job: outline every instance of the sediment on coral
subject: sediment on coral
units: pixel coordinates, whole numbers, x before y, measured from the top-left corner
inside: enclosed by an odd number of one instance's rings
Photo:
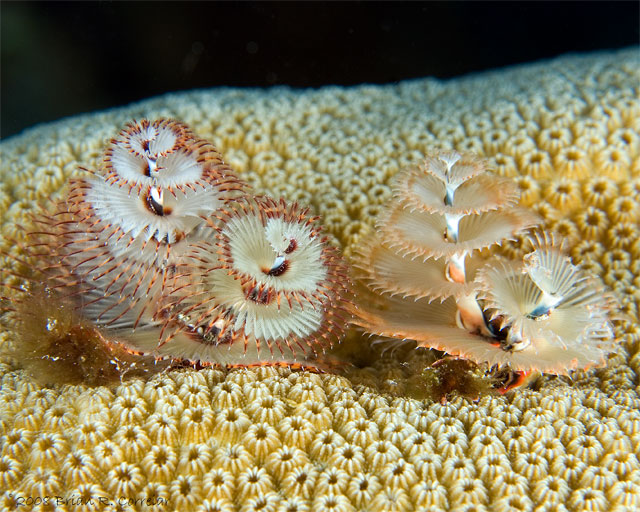
[[[4,329],[0,334],[0,509],[14,510],[17,497],[53,495],[113,498],[159,497],[180,510],[307,510],[321,507],[348,510],[415,510],[422,506],[437,510],[510,510],[625,511],[638,509],[640,492],[640,429],[638,296],[640,247],[636,230],[620,229],[613,202],[620,198],[637,203],[640,179],[638,147],[639,116],[637,48],[626,51],[570,57],[447,81],[415,80],[390,86],[328,87],[313,91],[228,89],[174,94],[106,112],[72,118],[35,128],[0,143],[2,250],[18,251],[8,243],[38,203],[61,194],[61,185],[79,166],[96,167],[105,141],[131,118],[173,117],[188,123],[198,135],[214,142],[226,160],[260,192],[303,199],[324,219],[332,236],[348,255],[372,228],[371,208],[388,200],[389,181],[399,169],[418,163],[424,154],[440,149],[471,150],[490,160],[498,173],[516,178],[524,207],[538,206],[545,229],[560,221],[571,221],[578,232],[567,248],[575,261],[624,284],[613,287],[630,319],[615,328],[621,347],[604,369],[573,372],[571,379],[545,377],[534,387],[503,396],[482,396],[477,403],[453,396],[445,405],[409,398],[413,377],[394,351],[375,354],[375,362],[350,342],[341,348],[360,357],[364,366],[346,378],[280,369],[183,370],[114,386],[56,385],[46,389],[28,377],[6,353],[16,343]],[[494,252],[520,258],[529,249],[516,239]],[[199,407],[210,410],[198,424],[192,411]],[[293,186],[298,176],[306,177],[305,190]],[[115,440],[132,440],[127,450]],[[260,445],[259,457],[247,448]]]

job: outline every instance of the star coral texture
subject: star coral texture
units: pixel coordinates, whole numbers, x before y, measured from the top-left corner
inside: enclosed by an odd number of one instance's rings
[[[216,146],[230,165],[259,192],[312,206],[348,255],[372,229],[372,221],[391,196],[390,180],[399,170],[419,163],[425,154],[440,150],[470,151],[488,159],[498,174],[514,178],[521,191],[521,205],[536,209],[545,229],[562,230],[570,257],[602,278],[614,290],[631,320],[615,328],[620,347],[604,369],[576,372],[571,380],[544,376],[535,387],[501,396],[485,396],[475,403],[458,397],[443,405],[414,399],[406,394],[417,377],[407,369],[430,359],[424,353],[409,354],[409,366],[389,352],[346,377],[268,368],[223,371],[209,368],[160,374],[146,381],[132,379],[112,388],[65,384],[42,389],[5,354],[0,365],[0,508],[11,511],[20,497],[161,498],[171,504],[156,510],[420,510],[506,510],[629,511],[637,509],[640,495],[640,431],[638,294],[640,266],[637,204],[640,190],[638,69],[637,49],[619,52],[570,57],[443,82],[429,78],[392,85],[295,91],[280,87],[266,92],[230,89],[174,94],[126,107],[40,126],[1,143],[0,210],[4,251],[20,252],[6,241],[17,236],[38,202],[57,195],[78,166],[97,168],[106,141],[132,118],[176,117]],[[511,258],[521,258],[529,249],[518,239],[495,250]],[[103,510],[152,510],[149,506],[125,502],[105,504]],[[15,341],[6,331],[0,334],[3,349],[10,349]],[[79,510],[84,508],[61,503],[56,510]],[[51,506],[32,504],[33,510],[50,510]]]

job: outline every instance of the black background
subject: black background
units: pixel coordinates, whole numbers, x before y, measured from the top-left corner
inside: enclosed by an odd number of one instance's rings
[[[1,137],[6,137],[34,124],[77,113],[104,109],[170,91],[226,85],[265,87],[284,84],[299,87],[314,87],[329,84],[387,83],[409,78],[428,76],[447,78],[471,72],[553,57],[562,53],[624,47],[639,43],[639,1],[620,2],[176,2],[1,2]]]

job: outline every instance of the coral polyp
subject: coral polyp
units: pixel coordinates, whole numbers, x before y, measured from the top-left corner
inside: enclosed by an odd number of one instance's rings
[[[355,321],[369,332],[390,337],[415,340],[419,346],[434,348],[478,363],[525,372],[537,371],[563,374],[571,370],[605,364],[605,354],[613,349],[612,313],[616,302],[601,282],[574,265],[551,236],[527,234],[526,230],[535,226],[539,220],[531,212],[517,207],[518,193],[514,182],[485,172],[487,167],[480,159],[446,151],[427,158],[421,167],[402,172],[396,177],[393,201],[378,219],[376,235],[361,245],[357,265],[367,289],[362,294],[365,305],[354,310],[358,317]],[[533,247],[522,262],[480,256],[480,251],[519,235]]]
[[[340,337],[344,327],[348,288],[346,267],[336,250],[321,233],[316,218],[301,206],[267,198],[248,198],[227,205],[208,221],[211,232],[210,239],[193,244],[185,255],[184,263],[177,268],[164,310],[173,329],[158,349],[158,354],[169,353],[191,360],[226,362],[234,359],[251,364],[272,359],[299,362],[318,357]]]

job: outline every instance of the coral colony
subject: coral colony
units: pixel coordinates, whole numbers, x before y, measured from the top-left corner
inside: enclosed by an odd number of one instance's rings
[[[170,120],[132,122],[110,142],[99,169],[71,182],[68,197],[56,204],[53,212],[38,215],[25,252],[34,265],[14,312],[32,368],[41,368],[43,360],[86,376],[91,365],[101,368],[94,380],[162,361],[157,367],[177,362],[246,366],[270,364],[322,369],[333,364],[324,351],[342,336],[350,311],[367,332],[387,337],[408,339],[464,360],[464,364],[435,364],[451,382],[473,364],[513,370],[522,376],[534,371],[560,373],[602,364],[613,338],[609,315],[615,301],[600,282],[571,263],[552,236],[525,234],[539,222],[534,214],[516,206],[519,195],[514,181],[487,173],[483,160],[447,151],[427,157],[423,165],[397,174],[393,199],[377,221],[377,233],[360,247],[356,263],[365,286],[353,305],[346,266],[336,250],[321,233],[318,220],[297,204],[253,195],[211,144],[195,136],[185,124]],[[484,249],[518,235],[528,236],[533,249],[520,263],[489,257]]]
[[[596,277],[590,276],[574,265],[551,236],[525,232],[537,224],[536,215],[515,206],[519,196],[513,182],[486,172],[484,161],[454,152],[442,152],[426,159],[423,165],[397,174],[393,188],[394,197],[387,211],[378,218],[376,234],[361,246],[356,265],[367,288],[354,312],[358,315],[355,322],[373,334],[416,341],[418,346],[434,348],[488,367],[506,366],[524,376],[533,371],[565,374],[570,370],[604,364],[606,353],[612,350],[613,334],[609,316],[615,301]],[[526,237],[533,249],[520,261],[507,261],[494,257],[488,260],[482,257],[481,250],[517,236]]]
[[[640,396],[640,325],[638,318],[640,279],[640,138],[639,53],[635,49],[567,57],[444,82],[429,78],[385,86],[329,87],[305,91],[217,89],[171,94],[122,108],[75,117],[36,127],[0,143],[0,194],[2,283],[17,289],[3,291],[16,310],[0,320],[0,442],[0,510],[82,510],[106,501],[108,510],[250,511],[365,510],[620,512],[640,510]],[[424,174],[425,157],[438,158],[437,148],[473,152],[489,162],[483,179],[500,184],[490,195],[506,214],[515,206],[530,209],[541,218],[538,236],[525,230],[512,240],[469,251],[463,260],[466,288],[443,300],[450,305],[479,286],[476,301],[496,336],[467,336],[501,361],[523,354],[539,355],[542,335],[555,360],[566,352],[544,327],[572,307],[565,289],[554,290],[537,270],[553,268],[579,280],[591,271],[612,289],[629,321],[614,322],[617,345],[603,369],[570,371],[570,378],[549,376],[501,397],[494,394],[507,377],[508,361],[495,373],[488,365],[404,341],[351,328],[329,354],[355,366],[331,366],[325,374],[269,366],[229,370],[136,354],[123,343],[167,342],[156,350],[175,351],[190,339],[229,340],[222,315],[229,302],[201,322],[197,319],[216,303],[204,277],[213,258],[233,276],[265,282],[289,277],[303,243],[276,242],[277,226],[264,199],[245,197],[252,192],[229,190],[218,210],[191,219],[215,236],[188,238],[189,249],[170,241],[177,269],[167,269],[162,302],[144,311],[134,333],[155,335],[136,340],[115,335],[117,327],[91,320],[74,288],[55,287],[53,267],[68,264],[45,254],[52,241],[47,234],[25,236],[25,231],[55,231],[46,224],[33,225],[32,212],[44,197],[67,198],[69,174],[93,180],[89,173],[74,172],[81,163],[103,176],[102,156],[110,139],[135,115],[153,120],[168,112],[187,122],[199,136],[212,141],[237,176],[268,195],[311,206],[322,218],[323,234],[337,238],[347,258],[369,250],[364,242],[376,218],[405,198],[390,186],[416,164],[415,177]],[[233,238],[243,217],[259,210],[269,251],[252,270],[236,257],[244,242]],[[443,265],[433,278],[426,275],[425,256],[407,257],[393,269],[419,263],[414,293],[401,302],[408,308],[417,295],[463,285],[445,278],[447,256],[426,258]],[[406,293],[383,292],[384,275],[374,284],[355,281],[352,298],[360,310],[390,320],[383,308]],[[196,346],[242,365],[244,334],[238,333],[233,344]],[[170,196],[151,195],[149,207],[166,214]],[[466,337],[453,306],[446,316],[455,335]],[[280,352],[273,341],[274,358],[261,338],[260,359],[277,362]],[[532,304],[509,298],[517,290],[533,290]],[[281,286],[280,304],[298,304],[288,287]],[[297,293],[306,311],[323,299]],[[225,231],[218,218],[237,217],[235,231]],[[43,385],[42,377],[55,383],[73,376],[78,385]],[[459,205],[468,182],[454,189],[453,206]],[[565,331],[560,337],[571,350],[579,338]],[[590,306],[576,311],[602,313],[607,307]],[[217,268],[210,277],[217,282],[227,276]],[[438,198],[443,204],[447,186],[439,186]],[[306,364],[318,364],[310,347]],[[145,328],[156,309],[156,326]],[[459,221],[459,238],[464,235],[465,218]]]

